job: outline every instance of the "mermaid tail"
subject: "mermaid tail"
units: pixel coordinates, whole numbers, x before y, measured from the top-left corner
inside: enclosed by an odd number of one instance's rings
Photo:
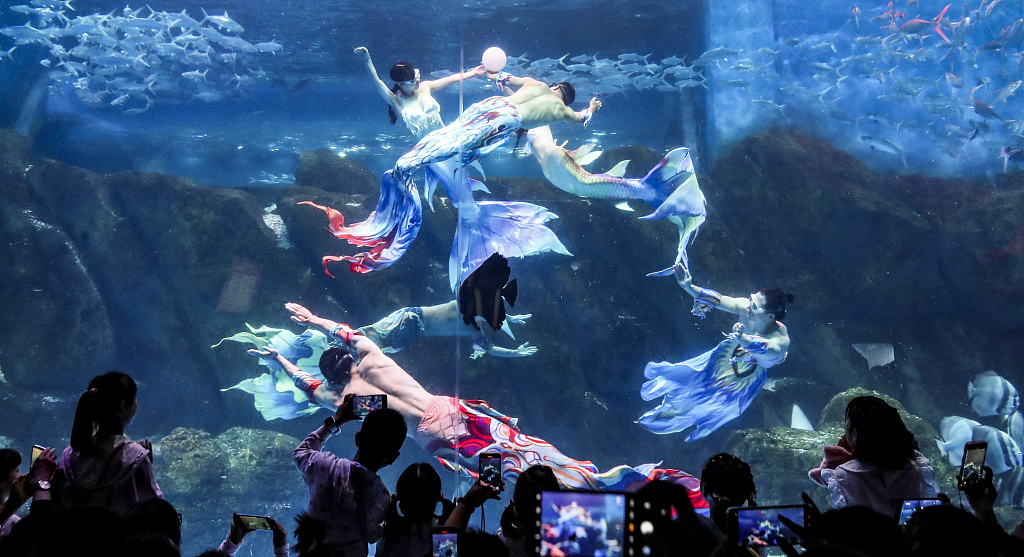
[[[755,362],[747,361],[748,353],[731,340],[724,340],[712,350],[681,363],[649,362],[645,369],[645,375],[649,380],[641,387],[641,396],[646,400],[665,397],[659,405],[639,418],[637,422],[654,433],[665,434],[682,431],[692,426],[697,428],[686,437],[686,441],[701,439],[742,414],[750,405],[763,386],[767,376],[765,369]]]
[[[322,260],[326,274],[333,277],[326,265],[331,261],[349,261],[351,272],[366,273],[388,267],[402,256],[418,234],[422,219],[422,208],[415,183],[410,179],[395,180],[394,171],[388,171],[381,177],[380,196],[376,209],[363,221],[350,226],[344,226],[344,216],[337,210],[308,201],[300,202],[323,210],[329,217],[329,230],[337,237],[354,245],[372,247],[369,251],[350,256],[324,256]]]
[[[443,184],[458,212],[459,220],[449,259],[449,275],[451,289],[455,291],[463,276],[475,269],[492,254],[497,252],[506,257],[523,257],[549,251],[566,255],[572,255],[545,223],[558,216],[541,206],[524,202],[488,201],[475,201],[471,192],[486,189],[479,181],[467,178],[462,169],[431,164],[426,170],[427,182]]]
[[[633,467],[622,465],[602,473],[592,461],[571,459],[545,440],[524,434],[517,427],[517,419],[502,414],[481,400],[457,400],[458,409],[464,428],[453,429],[440,436],[434,437],[422,447],[434,455],[446,469],[454,471],[461,469],[472,475],[477,468],[478,455],[484,452],[495,451],[502,453],[502,476],[506,481],[514,482],[525,469],[538,464],[550,465],[561,484],[570,489],[621,491],[634,490],[639,486],[653,480],[671,481],[687,487],[693,507],[706,507],[707,503],[700,497],[699,479],[680,470],[660,468],[655,463]],[[452,404],[457,399],[447,399]]]
[[[260,358],[259,363],[269,368],[270,372],[243,381],[222,391],[237,389],[253,395],[255,406],[267,422],[274,419],[290,419],[315,413],[321,407],[310,402],[307,394],[298,389],[276,360]],[[297,336],[289,330],[266,327],[254,328],[247,324],[248,332],[242,332],[221,340],[215,347],[227,340],[251,344],[258,348],[270,346],[298,367],[320,380],[325,381],[319,371],[319,357],[328,348],[327,337],[318,331],[309,329]]]

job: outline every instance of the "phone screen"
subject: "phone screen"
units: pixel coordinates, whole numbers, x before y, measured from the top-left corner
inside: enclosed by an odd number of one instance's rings
[[[902,502],[898,525],[902,525],[906,524],[914,512],[922,508],[938,505],[942,504],[942,500],[933,498],[923,499],[903,500]]]
[[[479,457],[479,480],[482,485],[497,487],[500,485],[501,473],[501,454],[496,452],[483,453]]]
[[[780,538],[784,538],[794,544],[802,544],[802,540],[791,530],[779,520],[779,516],[783,516],[800,526],[804,526],[805,509],[803,505],[787,506],[753,507],[738,507],[729,509],[730,526],[732,530],[732,537],[741,546],[757,547],[776,546]]]
[[[364,417],[374,410],[385,408],[387,407],[386,399],[388,395],[382,394],[376,395],[367,395],[354,397],[353,404],[353,412],[356,417]]]
[[[268,517],[264,516],[246,515],[239,515],[239,517],[246,528],[257,530],[272,530],[273,528]]]
[[[457,557],[458,551],[458,534],[455,530],[450,532],[434,532],[432,535],[432,553],[433,557]]]
[[[44,452],[45,448],[39,445],[34,445],[32,448],[30,462],[30,468],[39,456]]]
[[[965,445],[964,455],[959,480],[958,487],[962,490],[971,481],[982,476],[983,466],[984,466],[987,452],[987,442],[975,442],[971,441]]]
[[[552,492],[546,491],[541,493],[540,538],[540,555],[544,557],[556,555],[621,557],[624,553],[627,497],[620,493],[571,491],[567,492]]]

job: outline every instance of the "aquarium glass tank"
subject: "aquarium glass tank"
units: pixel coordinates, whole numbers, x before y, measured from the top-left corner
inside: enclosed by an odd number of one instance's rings
[[[400,456],[379,474],[391,491],[406,466],[427,461],[440,473],[446,498],[462,496],[477,477],[481,453],[498,452],[505,491],[472,517],[472,525],[494,532],[521,470],[545,462],[568,488],[625,492],[660,478],[695,489],[709,457],[726,451],[751,464],[761,505],[799,504],[801,491],[828,509],[830,493],[807,477],[844,433],[846,404],[870,393],[897,407],[944,490],[958,502],[955,478],[966,441],[986,439],[999,493],[996,514],[1007,529],[1022,521],[1024,419],[1018,411],[1024,331],[1024,92],[1024,7],[1012,2],[742,0],[540,2],[527,0],[409,2],[186,0],[4,0],[0,18],[0,443],[27,458],[34,444],[65,450],[78,403],[93,377],[114,369],[129,373],[138,385],[138,411],[125,434],[152,442],[153,468],[164,497],[183,515],[183,555],[218,547],[235,513],[274,517],[291,530],[310,497],[291,453],[347,394],[385,394],[410,428]],[[352,459],[359,423],[344,424],[325,449]],[[355,357],[331,379],[320,372],[320,354],[336,346]],[[241,555],[271,552],[270,534],[250,534]]]

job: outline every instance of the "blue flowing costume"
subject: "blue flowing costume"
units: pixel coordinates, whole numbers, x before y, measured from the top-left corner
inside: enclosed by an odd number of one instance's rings
[[[686,437],[686,441],[701,439],[742,414],[749,406],[764,385],[767,375],[767,369],[785,361],[786,354],[770,359],[765,355],[753,354],[727,338],[711,350],[681,363],[649,362],[644,371],[647,380],[641,388],[641,396],[646,400],[665,397],[658,406],[641,416],[638,423],[654,433],[663,434],[679,432],[693,426],[698,427]]]

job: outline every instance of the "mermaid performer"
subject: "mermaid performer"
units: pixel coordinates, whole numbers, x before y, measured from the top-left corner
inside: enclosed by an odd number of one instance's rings
[[[588,144],[571,152],[555,143],[549,127],[544,126],[529,130],[529,149],[540,165],[545,177],[559,189],[582,197],[612,199],[640,199],[655,208],[655,212],[639,218],[646,220],[666,218],[678,226],[679,234],[676,262],[688,266],[687,247],[695,237],[706,216],[706,201],[698,185],[688,148],[678,148],[668,153],[643,179],[627,179],[622,177],[629,160],[622,161],[605,174],[592,174],[581,168],[598,157],[600,152],[594,153]],[[670,269],[651,274],[656,276],[671,273]]]
[[[644,371],[647,380],[641,388],[641,395],[646,401],[664,397],[659,405],[639,418],[638,423],[656,433],[663,434],[679,432],[697,426],[684,440],[691,441],[703,438],[743,413],[764,385],[768,369],[783,362],[787,355],[790,342],[786,326],[781,323],[785,316],[787,304],[794,302],[794,297],[776,288],[765,288],[747,298],[736,298],[725,296],[713,290],[693,286],[690,274],[682,263],[678,263],[672,268],[679,285],[694,298],[693,314],[703,318],[710,309],[717,308],[738,315],[739,319],[725,339],[710,351],[680,363],[649,362]]]
[[[269,344],[249,352],[287,370],[294,378],[294,386],[310,404],[335,411],[346,394],[388,394],[388,406],[405,415],[413,439],[425,450],[435,456],[445,468],[475,475],[479,452],[497,451],[502,454],[502,476],[507,481],[514,481],[523,470],[537,464],[551,465],[563,486],[575,489],[602,489],[621,491],[655,479],[671,481],[686,486],[695,507],[707,507],[699,492],[699,480],[680,470],[659,468],[650,463],[635,468],[623,465],[602,473],[592,462],[572,459],[544,440],[524,434],[517,429],[517,420],[500,413],[483,401],[432,395],[366,336],[346,325],[316,316],[302,305],[285,304],[295,322],[314,326],[330,332],[330,336],[344,345],[318,353],[323,345],[310,347],[306,362],[318,358],[323,375],[302,370],[275,348],[278,344],[273,336]],[[259,344],[256,336],[245,339],[243,335],[233,339]]]
[[[507,74],[495,74],[500,87],[519,87],[510,97],[490,97],[469,107],[456,122],[426,135],[381,178],[379,205],[365,221],[347,227],[340,212],[328,212],[334,235],[354,245],[370,247],[369,251],[352,256],[324,258],[325,267],[329,261],[348,261],[353,272],[364,273],[385,268],[398,260],[415,238],[421,225],[422,211],[414,174],[419,167],[426,167],[429,183],[458,181],[467,165],[487,155],[503,144],[520,128],[526,129],[559,122],[587,123],[601,104],[595,97],[587,109],[576,113],[567,106],[574,100],[575,92],[571,85],[565,82],[549,86],[535,79],[514,77]],[[484,243],[501,234],[515,234],[524,227],[531,229],[554,216],[536,205],[526,215],[520,214],[521,209],[510,209],[506,202],[496,216],[507,220],[492,227],[477,227],[472,230],[481,235]],[[494,223],[486,212],[471,219],[469,223],[475,226],[481,222]],[[551,237],[541,232],[533,240],[550,243]],[[443,169],[434,165],[452,159],[454,164]],[[500,251],[508,256],[517,255],[494,247],[486,253]],[[534,246],[526,246],[525,254],[538,253]],[[453,183],[449,193],[462,188],[457,183]],[[456,246],[455,260],[464,259]],[[515,237],[504,240],[506,244],[515,245]],[[457,277],[452,277],[452,285],[457,284]]]
[[[395,124],[399,113],[408,128],[417,138],[444,126],[440,113],[440,104],[432,97],[433,93],[460,81],[485,74],[482,66],[436,80],[420,81],[420,71],[407,62],[400,61],[393,65],[388,74],[395,83],[391,89],[379,78],[368,51],[365,47],[358,47],[353,51],[362,58],[368,73],[378,93],[388,104],[391,124]]]

